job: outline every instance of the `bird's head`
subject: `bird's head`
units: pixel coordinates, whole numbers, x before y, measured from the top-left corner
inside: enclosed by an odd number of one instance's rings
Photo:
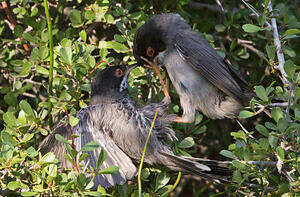
[[[111,66],[104,69],[99,72],[92,82],[91,89],[91,96],[93,101],[93,97],[100,96],[111,96],[117,94],[128,93],[128,82],[127,82],[130,71],[134,69],[136,65],[127,66],[122,66],[116,65],[118,66]]]
[[[154,21],[150,19],[137,30],[135,34],[133,45],[133,53],[135,58],[138,62],[139,65],[144,65],[146,62],[140,58],[143,57],[152,62],[154,59],[158,54],[166,49],[166,47],[163,41],[162,40],[161,34],[161,30],[159,29]]]

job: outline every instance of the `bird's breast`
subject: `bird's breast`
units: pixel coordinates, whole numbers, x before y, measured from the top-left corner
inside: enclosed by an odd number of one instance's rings
[[[193,95],[199,97],[199,99],[205,99],[208,97],[213,97],[217,96],[218,92],[216,87],[215,87],[207,80],[197,71],[192,68],[189,64],[185,62],[183,58],[181,57],[180,56],[176,50],[171,51],[173,52],[168,53],[168,55],[164,60],[164,64],[166,68],[172,82],[176,90],[179,95],[186,94],[190,95],[191,96]]]

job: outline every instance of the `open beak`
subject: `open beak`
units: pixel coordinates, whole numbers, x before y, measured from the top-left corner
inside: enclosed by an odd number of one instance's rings
[[[127,89],[128,85],[128,79],[131,71],[134,69],[138,66],[139,66],[139,63],[135,63],[135,64],[130,65],[125,72],[123,79],[120,86],[120,90],[119,91],[121,92]]]

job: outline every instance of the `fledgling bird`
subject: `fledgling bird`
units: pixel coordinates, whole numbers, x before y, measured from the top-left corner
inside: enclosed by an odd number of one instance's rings
[[[176,139],[175,133],[169,126],[175,116],[163,113],[168,106],[169,100],[165,99],[160,103],[153,103],[138,108],[131,99],[128,92],[127,85],[121,86],[122,81],[127,81],[129,73],[133,67],[127,69],[121,66],[113,66],[105,69],[100,72],[92,83],[91,105],[81,110],[77,115],[79,121],[77,125],[73,127],[73,134],[80,136],[75,139],[75,149],[79,150],[87,143],[94,140],[100,144],[100,148],[89,153],[90,155],[80,164],[91,166],[95,169],[100,149],[104,149],[107,153],[106,159],[102,164],[101,169],[113,166],[118,166],[120,171],[116,174],[101,174],[96,176],[94,180],[95,186],[100,185],[104,187],[111,187],[117,184],[121,184],[137,175],[137,169],[133,161],[139,161],[141,158],[145,142],[153,120],[156,110],[158,110],[158,114],[149,140],[145,157],[145,162],[151,165],[159,165],[175,171],[181,171],[208,179],[228,181],[226,178],[220,178],[216,175],[226,176],[232,174],[231,170],[223,167],[217,166],[215,162],[209,162],[208,165],[199,163],[196,158],[192,158],[177,156],[173,153],[171,148],[165,141]],[[40,146],[42,154],[52,151],[60,161],[63,168],[72,168],[72,164],[67,161],[64,156],[67,152],[65,146],[62,142],[55,140],[55,134],[59,134],[70,140],[71,136],[67,123],[60,123],[48,137],[43,140]]]
[[[195,118],[195,110],[199,110],[205,115],[213,119],[235,118],[244,105],[247,105],[250,99],[243,91],[241,86],[247,86],[246,81],[240,77],[236,70],[230,65],[225,62],[202,36],[191,28],[179,14],[159,14],[152,17],[136,31],[133,46],[133,53],[139,64],[151,63],[156,61],[164,65],[174,87],[180,98],[181,107],[183,108],[183,116],[176,118],[175,122],[181,122],[186,123],[193,122]]]

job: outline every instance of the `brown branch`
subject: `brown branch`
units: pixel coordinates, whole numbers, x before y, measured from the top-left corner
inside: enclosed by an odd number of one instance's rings
[[[1,2],[3,9],[4,9],[8,19],[13,29],[15,28],[16,24],[16,22],[13,16],[13,15],[8,7],[7,3],[4,1]],[[29,52],[29,48],[27,44],[26,45],[24,42],[23,47],[25,50],[27,54]],[[20,38],[21,42],[23,39],[22,35]]]

